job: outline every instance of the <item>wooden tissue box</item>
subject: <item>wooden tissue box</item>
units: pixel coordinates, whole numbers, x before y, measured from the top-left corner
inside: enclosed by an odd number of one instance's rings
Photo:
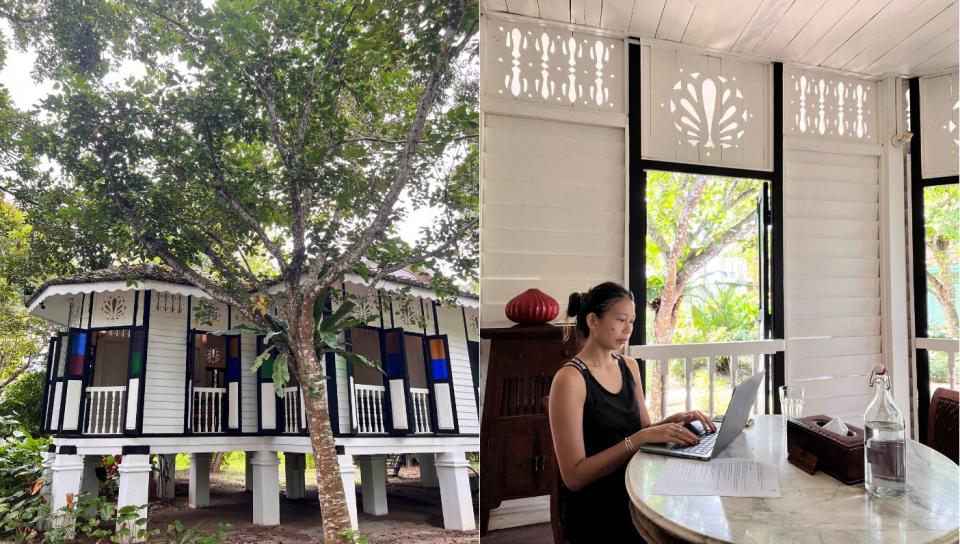
[[[848,485],[864,482],[864,429],[848,424],[849,433],[846,437],[822,428],[833,418],[825,415],[815,415],[787,421],[787,435],[788,461],[812,475],[819,469]]]

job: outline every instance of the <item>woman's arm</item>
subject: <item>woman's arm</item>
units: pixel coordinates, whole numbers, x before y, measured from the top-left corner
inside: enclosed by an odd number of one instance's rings
[[[549,405],[549,417],[555,452],[563,481],[567,488],[576,491],[612,472],[626,462],[634,453],[624,442],[620,442],[590,457],[586,457],[582,430],[583,420],[583,409],[586,396],[586,387],[579,371],[571,367],[563,367],[556,373],[551,386]],[[695,435],[677,424],[670,424],[641,430],[631,435],[630,439],[635,448],[646,442],[665,442],[669,440],[692,444],[698,441]]]

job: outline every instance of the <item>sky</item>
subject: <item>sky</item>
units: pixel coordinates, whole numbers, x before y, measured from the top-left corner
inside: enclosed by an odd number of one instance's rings
[[[0,73],[0,85],[8,89],[14,104],[18,109],[25,110],[32,108],[53,91],[52,81],[36,82],[30,75],[37,55],[33,50],[20,51],[10,46],[7,52],[7,59]],[[399,235],[410,244],[414,244],[419,238],[419,229],[430,224],[437,216],[436,210],[426,209],[418,209],[408,215],[398,228]],[[108,76],[108,80],[118,82],[141,71],[137,65],[125,64],[115,73]],[[0,19],[0,30],[5,36],[8,44],[12,43],[10,27],[6,21]],[[409,200],[402,194],[398,207],[409,206]],[[213,0],[205,0],[204,5],[209,4]]]

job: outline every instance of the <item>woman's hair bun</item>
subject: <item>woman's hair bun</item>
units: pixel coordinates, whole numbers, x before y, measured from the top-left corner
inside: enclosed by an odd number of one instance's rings
[[[582,306],[583,298],[583,294],[579,292],[575,292],[570,294],[568,304],[567,317],[576,317],[579,313]]]

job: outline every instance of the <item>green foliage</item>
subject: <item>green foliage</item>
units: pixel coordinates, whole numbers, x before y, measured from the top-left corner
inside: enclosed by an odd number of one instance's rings
[[[960,244],[958,226],[960,215],[957,211],[960,206],[960,189],[956,183],[924,188],[924,233],[928,292],[933,296],[928,298],[928,336],[935,337],[958,338],[960,334],[960,301],[958,297],[957,286],[960,281]]]
[[[43,400],[44,372],[29,372],[22,375],[3,389],[0,399],[0,413],[4,414],[15,415],[23,431],[35,436],[40,434],[40,410]]]
[[[3,432],[0,436],[0,532],[18,542],[26,542],[38,538],[35,528],[39,519],[45,514],[45,505],[42,495],[42,454],[50,443],[49,439],[35,438],[19,429],[20,424],[8,416],[0,414],[0,428]]]
[[[178,520],[168,526],[166,532],[170,537],[169,544],[219,544],[223,535],[234,528],[233,524],[225,523],[218,523],[216,532],[208,534],[198,533],[203,521],[188,529]]]
[[[341,344],[338,336],[341,332],[367,323],[374,319],[373,315],[359,317],[353,312],[357,305],[356,296],[350,293],[342,293],[329,288],[323,290],[314,303],[313,310],[315,325],[313,342],[318,355],[331,352],[344,358],[352,364],[363,364],[379,369],[380,365],[359,354],[349,351],[348,347]],[[212,334],[225,335],[234,335],[246,333],[264,334],[264,350],[255,360],[250,370],[255,373],[265,364],[272,365],[272,375],[275,391],[278,397],[282,397],[283,389],[290,379],[290,347],[287,322],[281,318],[268,314],[264,315],[275,329],[264,330],[249,326],[239,326],[227,331],[218,331]],[[334,312],[327,312],[328,303],[337,300],[341,303]]]
[[[356,544],[368,544],[369,541],[367,536],[357,530],[346,530],[340,532],[340,536],[341,536],[348,542]]]

